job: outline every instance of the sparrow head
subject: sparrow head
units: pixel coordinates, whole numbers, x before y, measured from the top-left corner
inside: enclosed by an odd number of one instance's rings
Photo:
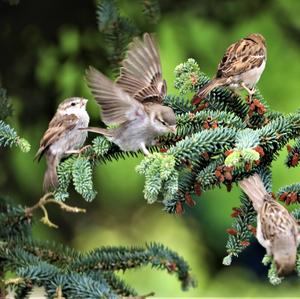
[[[279,276],[284,276],[290,273],[294,270],[296,262],[297,248],[297,246],[293,237],[291,236],[283,237],[279,238],[275,238],[274,241],[272,250],[277,270]]]
[[[248,34],[247,38],[252,40],[256,42],[257,43],[263,43],[261,44],[266,45],[265,40],[265,39],[261,34],[257,33],[253,33],[249,35]]]
[[[65,114],[75,114],[79,111],[84,110],[86,109],[86,105],[88,100],[83,98],[77,97],[73,97],[65,100],[58,106],[58,113]]]
[[[162,133],[166,133],[171,132],[175,134],[176,132],[176,117],[174,112],[172,108],[166,106],[158,105],[153,105],[152,109],[154,114],[154,121],[155,125],[160,132]]]

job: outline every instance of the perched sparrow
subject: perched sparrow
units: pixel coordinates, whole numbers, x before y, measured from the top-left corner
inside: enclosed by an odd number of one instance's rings
[[[74,97],[72,98],[68,98],[59,105],[55,115],[50,122],[47,130],[44,134],[40,142],[40,147],[35,157],[39,161],[44,154],[46,155],[47,165],[47,169],[45,173],[43,187],[45,191],[57,187],[58,181],[56,168],[62,158],[70,154],[79,152],[79,150],[84,143],[87,136],[87,131],[82,131],[78,129],[88,127],[89,120],[89,116],[86,110],[86,106],[87,100],[83,98]]]
[[[238,41],[230,46],[229,47],[218,66],[217,74],[214,79],[213,79],[198,91],[197,95],[197,99],[202,99],[215,88],[221,86],[227,86],[232,89],[239,89],[243,88],[248,92],[250,99],[255,91],[255,86],[259,80],[262,73],[265,67],[267,54],[266,51],[266,46],[264,37],[260,34],[251,34],[248,36]]]
[[[286,208],[273,199],[272,195],[267,192],[259,175],[257,174],[243,180],[239,183],[244,192],[246,193],[252,202],[254,207],[257,212],[257,233],[256,237],[261,245],[266,248],[267,254],[273,257],[276,264],[278,275],[286,275],[294,270],[296,262],[297,248],[300,242],[299,226],[293,216],[288,212]]]
[[[87,82],[97,102],[102,107],[101,116],[103,122],[107,125],[118,125],[118,128],[108,129],[90,127],[88,130],[105,135],[109,140],[116,144],[124,151],[135,151],[141,149],[146,156],[150,153],[145,146],[154,145],[156,137],[169,132],[176,133],[176,118],[173,110],[169,107],[161,105],[166,92],[166,83],[162,76],[160,60],[157,48],[152,37],[147,32],[142,40],[135,38],[129,47],[126,58],[122,63],[121,74],[115,83],[95,69],[91,67],[86,71]]]

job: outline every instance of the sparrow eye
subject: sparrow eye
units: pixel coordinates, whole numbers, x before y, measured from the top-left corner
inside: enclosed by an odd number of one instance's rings
[[[166,122],[165,122],[162,120],[160,120],[161,123],[165,126],[166,126]]]
[[[76,105],[74,101],[73,103],[72,101],[71,106],[75,106]]]

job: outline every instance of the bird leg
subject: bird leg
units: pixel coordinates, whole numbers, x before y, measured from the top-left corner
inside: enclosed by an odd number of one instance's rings
[[[79,154],[83,153],[84,152],[89,148],[92,146],[90,145],[86,145],[84,146],[80,149],[79,150]]]
[[[80,154],[84,152],[89,148],[91,147],[91,145],[87,145],[81,148],[82,149],[74,150],[70,150],[65,152],[65,154],[69,154],[67,155],[74,154]]]
[[[140,145],[143,152],[145,156],[149,156],[150,154],[150,153],[146,147],[144,143],[141,143]]]
[[[79,154],[80,150],[68,150],[70,151],[66,151],[65,154],[69,155],[74,154]]]
[[[242,82],[241,85],[248,93],[249,95],[249,102],[251,102],[253,94],[257,91],[256,90],[254,86],[252,89],[248,88],[244,82]]]
[[[247,100],[251,105],[252,99],[253,94],[257,91],[256,90],[254,86],[252,89],[251,89],[246,86],[244,82],[242,82],[241,85],[248,93],[249,97],[248,95],[248,100]],[[245,119],[244,122],[248,127],[252,127],[252,126],[249,121],[250,119],[250,118],[249,114],[247,114]]]

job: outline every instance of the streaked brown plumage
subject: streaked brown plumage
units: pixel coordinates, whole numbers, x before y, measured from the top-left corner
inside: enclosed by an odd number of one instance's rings
[[[35,157],[39,161],[44,154],[46,155],[47,167],[44,178],[43,188],[45,192],[57,187],[58,183],[56,168],[62,158],[74,152],[78,151],[83,144],[87,136],[87,132],[79,130],[81,128],[87,128],[89,121],[89,117],[86,111],[86,106],[87,100],[82,98],[75,98],[69,98],[62,102],[59,106],[40,142],[40,147]]]
[[[256,236],[261,245],[266,248],[267,254],[273,257],[276,264],[278,275],[284,275],[288,274],[294,270],[296,262],[297,248],[300,242],[299,226],[293,216],[288,212],[286,208],[277,202],[266,190],[258,174],[256,174],[240,182],[240,186],[248,196],[252,202],[254,207],[257,212],[257,234]]]
[[[140,102],[144,102],[148,101],[153,102],[162,103],[164,96],[166,95],[167,89],[166,81],[162,77],[162,72],[159,54],[154,40],[150,35],[146,33],[142,41],[138,38],[134,38],[133,42],[129,46],[126,59],[122,62],[122,66],[120,71],[120,75],[116,82],[121,88]]]
[[[155,138],[160,135],[170,132],[175,132],[176,118],[173,110],[169,107],[161,105],[166,92],[166,83],[162,77],[161,67],[159,55],[153,38],[147,32],[141,40],[136,37],[129,46],[126,59],[122,63],[122,65],[119,78],[114,82],[109,79],[99,71],[91,67],[87,71],[86,76],[88,85],[101,109],[101,118],[106,125],[119,125],[114,129],[109,129],[90,127],[88,130],[105,135],[110,140],[116,144],[124,151],[135,151],[141,149],[146,155],[149,154],[146,146],[153,145]]]
[[[267,57],[266,45],[264,37],[260,34],[252,34],[240,40],[228,47],[225,54],[219,64],[215,78],[213,79],[200,90],[198,92],[196,102],[204,98],[215,88],[221,86],[227,86],[232,89],[239,89],[243,88],[246,89],[250,97],[254,94],[256,85],[259,80],[261,75],[264,70]]]

